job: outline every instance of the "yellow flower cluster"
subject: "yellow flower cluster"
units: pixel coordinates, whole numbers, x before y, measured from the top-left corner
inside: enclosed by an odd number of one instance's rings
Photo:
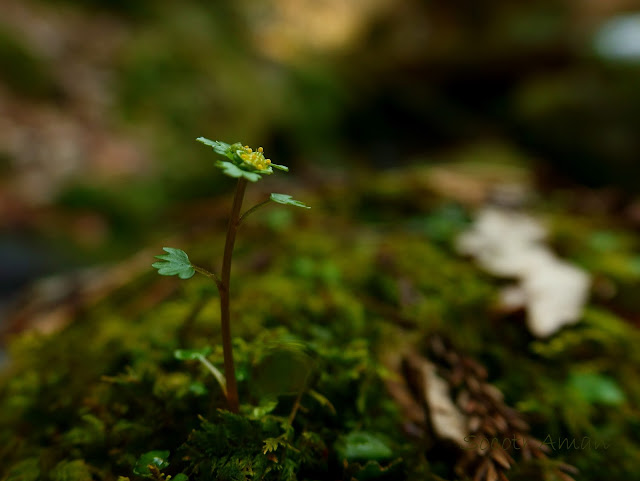
[[[263,148],[259,147],[255,153],[249,146],[243,146],[244,153],[240,154],[240,158],[246,163],[258,170],[266,170],[270,167],[271,161],[270,159],[265,159],[263,152]]]

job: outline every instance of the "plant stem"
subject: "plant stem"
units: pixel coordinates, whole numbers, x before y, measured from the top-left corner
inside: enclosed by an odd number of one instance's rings
[[[227,398],[230,410],[235,413],[239,413],[239,404],[233,357],[230,323],[230,299],[229,295],[230,289],[230,279],[232,255],[237,231],[238,229],[240,212],[247,184],[247,179],[240,178],[237,184],[233,203],[226,238],[220,282],[219,286],[221,317],[221,329],[223,345],[224,366],[227,389]]]
[[[225,379],[218,369],[214,366],[202,355],[198,355],[197,358],[212,374],[218,382],[226,398],[228,396]]]
[[[297,396],[294,403],[292,410],[288,419],[288,424],[291,425],[293,424],[295,418],[298,411],[300,407],[301,399],[304,393],[305,389],[302,389]]]
[[[268,199],[254,206],[248,210],[240,217],[239,222],[240,223],[249,215],[260,208],[268,204],[273,201],[270,199]]]
[[[198,266],[196,266],[192,264],[192,268],[197,272],[206,276],[213,280],[219,288],[221,281],[219,277],[216,274]]]

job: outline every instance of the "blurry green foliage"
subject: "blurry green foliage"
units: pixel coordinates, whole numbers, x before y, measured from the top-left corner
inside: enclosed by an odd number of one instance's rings
[[[92,481],[92,477],[90,467],[86,465],[84,461],[80,460],[73,461],[62,461],[56,465],[50,474],[51,481]]]
[[[313,359],[302,350],[298,344],[289,342],[272,347],[256,361],[252,371],[252,389],[262,397],[268,398],[287,394],[295,395],[306,389],[311,377],[313,366]]]
[[[18,93],[27,96],[45,98],[50,98],[60,93],[55,81],[50,72],[50,67],[44,58],[40,58],[38,54],[21,41],[17,33],[9,30],[0,23],[0,78],[9,88]]]
[[[146,477],[151,477],[152,475],[150,467],[157,468],[158,470],[162,470],[168,467],[170,463],[166,460],[169,458],[170,452],[168,451],[149,451],[149,452],[142,454],[136,463],[133,469],[134,474]]]
[[[35,481],[40,479],[40,473],[39,460],[36,458],[28,458],[14,465],[7,471],[5,480],[10,481]]]
[[[568,382],[569,388],[577,391],[582,398],[587,402],[615,406],[622,404],[625,400],[625,396],[616,383],[610,378],[599,374],[586,372],[584,373],[578,372],[571,374]]]
[[[640,305],[637,301],[637,286],[640,281],[640,243],[637,236],[632,232],[613,225],[609,219],[596,221],[583,216],[555,215],[552,224],[555,246],[558,251],[583,267],[592,274],[594,286],[594,300],[600,305],[609,306],[614,305],[618,311],[632,315],[640,314]]]
[[[635,179],[639,173],[636,159],[640,144],[634,126],[640,118],[640,98],[637,94],[638,69],[634,67],[626,68],[597,63],[586,70],[576,68],[529,78],[514,92],[513,101],[515,123],[524,147],[551,158],[559,171],[581,183],[591,186],[615,185],[636,192],[638,187]]]
[[[175,358],[181,360],[197,360],[201,356],[205,357],[212,353],[212,348],[207,346],[207,347],[200,349],[180,349],[175,351],[174,354]]]
[[[359,431],[354,431],[342,437],[336,443],[336,449],[339,457],[348,461],[355,461],[384,460],[393,457],[393,452],[389,446],[375,434]]]
[[[456,236],[460,234],[470,224],[470,219],[465,211],[460,205],[453,203],[446,203],[437,207],[427,215],[410,218],[407,222],[408,229],[422,233],[433,242],[445,246],[452,246]]]

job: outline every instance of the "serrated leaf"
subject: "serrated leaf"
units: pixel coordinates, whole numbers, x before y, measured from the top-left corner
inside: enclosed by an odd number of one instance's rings
[[[205,357],[209,355],[213,350],[211,347],[208,346],[200,349],[179,349],[174,351],[174,357],[179,360],[185,361],[186,360],[197,360],[200,356]]]
[[[293,199],[291,195],[272,193],[271,192],[270,199],[275,202],[286,205],[291,205],[303,208],[310,209],[310,207],[300,201]]]
[[[252,182],[255,182],[261,179],[261,175],[257,173],[244,170],[234,164],[230,162],[224,161],[217,161],[216,166],[222,169],[223,173],[231,177],[238,178],[244,178]]]
[[[169,254],[154,257],[161,260],[152,264],[152,267],[157,268],[160,275],[177,275],[182,279],[189,279],[195,274],[195,270],[190,262],[186,253],[182,250],[168,247],[164,247],[163,250]]]
[[[167,460],[170,454],[168,450],[162,451],[150,451],[141,455],[138,459],[133,469],[134,474],[147,477],[151,476],[151,472],[148,466],[152,466],[161,470],[169,466],[169,462]]]
[[[213,141],[209,139],[202,137],[195,139],[200,142],[213,148],[216,153],[227,156],[231,156],[231,145],[224,142],[218,141]]]
[[[268,438],[263,441],[264,444],[263,449],[263,454],[267,454],[268,452],[272,452],[277,450],[280,444],[280,439],[276,438]]]

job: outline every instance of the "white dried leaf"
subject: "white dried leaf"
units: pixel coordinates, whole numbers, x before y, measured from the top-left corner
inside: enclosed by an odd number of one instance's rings
[[[589,276],[585,271],[557,258],[543,242],[546,236],[546,230],[539,222],[527,215],[493,207],[481,210],[472,228],[458,238],[457,247],[460,253],[472,256],[484,270],[497,276],[515,278],[519,284],[505,288],[501,297],[504,307],[511,309],[525,306],[527,310],[527,321],[530,331],[537,337],[549,336],[564,326],[577,322],[580,318],[583,307],[587,300],[590,283]]]
[[[586,302],[590,284],[589,277],[586,272],[563,261],[556,259],[531,269],[522,279],[522,285],[527,298],[528,326],[533,335],[540,337],[547,337],[566,325],[574,324],[580,319],[583,307]]]
[[[458,409],[451,398],[449,391],[449,387],[445,380],[437,375],[435,365],[425,360],[421,365],[421,372],[424,378],[424,397],[429,410],[431,422],[435,433],[440,439],[449,439],[457,444],[461,444],[468,433],[466,416]]]

